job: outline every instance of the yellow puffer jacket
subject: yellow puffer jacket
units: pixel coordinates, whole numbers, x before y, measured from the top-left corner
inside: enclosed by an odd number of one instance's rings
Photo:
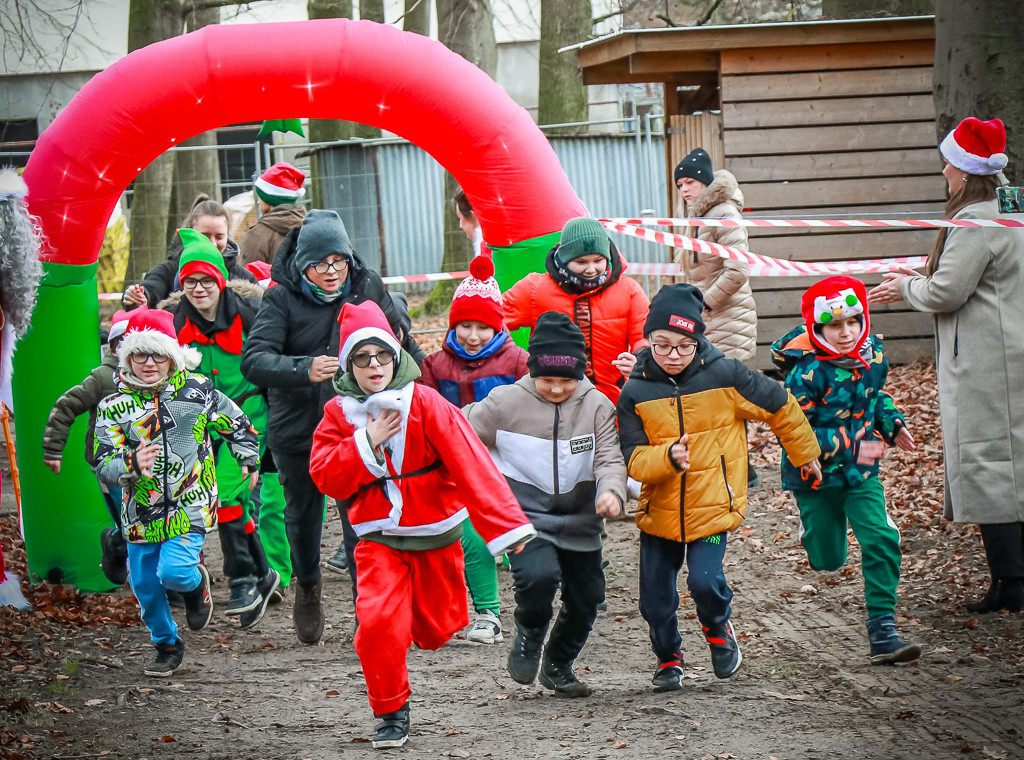
[[[660,368],[647,348],[640,350],[637,363],[617,403],[620,440],[629,475],[642,483],[637,524],[644,532],[670,540],[688,542],[737,528],[744,519],[747,503],[747,449],[744,420],[767,421],[796,466],[803,466],[821,455],[817,440],[796,400],[776,382],[731,359],[702,339],[695,359],[683,372],[671,377]],[[691,464],[686,472],[678,470],[668,451],[686,433]]]

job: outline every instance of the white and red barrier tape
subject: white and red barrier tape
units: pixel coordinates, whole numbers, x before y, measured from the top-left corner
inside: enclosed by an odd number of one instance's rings
[[[819,228],[905,228],[928,229],[954,227],[981,227],[1024,228],[1024,220],[1005,218],[983,219],[943,219],[933,220],[911,219],[795,219],[668,218],[643,217],[639,218],[621,218],[599,219],[604,225],[657,226],[764,227]]]

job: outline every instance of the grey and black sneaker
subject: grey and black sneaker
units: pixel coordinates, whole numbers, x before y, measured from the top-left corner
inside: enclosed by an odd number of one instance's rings
[[[870,618],[866,622],[870,645],[870,660],[872,664],[881,665],[911,662],[919,659],[922,651],[921,645],[903,640],[896,631],[894,614],[886,614]]]
[[[144,675],[151,677],[168,677],[172,674],[181,666],[183,660],[184,646],[180,639],[174,644],[156,644],[156,659],[144,669]]]
[[[703,627],[704,636],[710,648],[713,668],[716,677],[720,679],[726,679],[732,676],[739,668],[742,662],[742,656],[731,623],[727,621],[723,624],[712,628]]]
[[[410,710],[408,702],[397,711],[376,716],[382,721],[375,726],[372,745],[375,749],[394,748],[402,747],[408,740],[410,725]]]
[[[660,692],[674,691],[682,689],[682,684],[684,673],[682,656],[680,655],[677,659],[673,659],[659,662],[658,666],[652,679],[652,684],[655,691]]]
[[[591,693],[591,689],[587,684],[578,680],[573,671],[572,663],[556,663],[549,660],[546,653],[543,658],[538,680],[544,687],[554,690],[556,695],[571,698],[588,697]]]
[[[521,684],[527,685],[532,684],[536,677],[540,666],[541,654],[546,628],[526,629],[517,623],[513,643],[508,655],[507,664],[508,671],[513,680]]]
[[[250,611],[260,606],[263,602],[263,598],[258,589],[257,584],[250,582],[232,583],[230,590],[231,595],[223,613],[230,616],[237,616]]]
[[[348,558],[346,549],[344,543],[341,543],[332,557],[325,562],[325,566],[332,571],[345,574],[348,570]]]
[[[212,619],[213,609],[210,591],[210,574],[204,565],[198,564],[198,568],[201,578],[199,585],[193,591],[181,593],[185,604],[187,626],[190,630],[197,631],[204,629]]]
[[[240,626],[241,630],[247,630],[255,626],[262,618],[270,601],[280,582],[280,575],[276,570],[270,569],[266,577],[259,582],[258,589],[261,599],[260,603],[253,609],[242,614],[240,618]]]

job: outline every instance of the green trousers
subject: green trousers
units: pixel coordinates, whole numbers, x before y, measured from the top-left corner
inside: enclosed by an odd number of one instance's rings
[[[495,560],[487,548],[486,543],[472,526],[470,521],[466,520],[463,524],[462,546],[465,557],[465,571],[467,583],[475,611],[479,613],[489,611],[498,616],[500,609],[500,600]]]
[[[845,565],[847,554],[847,525],[852,529],[861,549],[865,599],[868,617],[894,613],[896,601],[896,590],[900,577],[901,552],[899,531],[887,513],[882,485],[878,478],[871,478],[856,487],[793,491],[801,517],[801,541],[807,553],[810,566],[816,570],[834,571]]]
[[[282,589],[289,585],[292,575],[290,547],[286,532],[284,519],[285,501],[283,489],[276,472],[266,472],[261,474],[261,482],[260,495],[262,503],[259,514],[259,532],[269,566],[278,572],[281,577],[280,585]]]

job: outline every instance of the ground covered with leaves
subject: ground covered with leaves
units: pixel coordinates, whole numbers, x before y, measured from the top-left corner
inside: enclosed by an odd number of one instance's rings
[[[685,594],[679,615],[686,660],[686,689],[657,695],[648,688],[654,664],[637,603],[637,532],[629,519],[608,524],[608,605],[577,665],[577,674],[595,688],[590,699],[560,701],[539,687],[514,684],[503,669],[511,637],[511,577],[501,572],[505,643],[472,645],[461,635],[438,652],[409,651],[413,687],[411,740],[397,755],[463,758],[651,758],[738,759],[939,757],[1024,758],[1024,615],[969,615],[963,603],[983,594],[987,581],[978,531],[942,519],[941,443],[934,372],[920,364],[893,369],[889,384],[918,441],[917,453],[890,451],[882,469],[892,516],[902,533],[904,554],[898,626],[925,647],[921,662],[898,668],[868,664],[859,551],[851,535],[849,565],[836,573],[813,572],[800,546],[796,504],[778,485],[779,444],[763,427],[751,436],[762,485],[752,493],[746,523],[731,536],[725,569],[735,593],[733,619],[744,654],[744,666],[729,682],[715,680],[691,602]],[[185,666],[166,681],[142,677],[152,650],[130,591],[86,596],[65,586],[25,584],[36,611],[28,614],[0,608],[0,759],[174,757],[292,759],[375,755],[368,742],[375,722],[367,707],[359,663],[352,648],[353,612],[348,576],[326,573],[324,591],[328,627],[319,646],[299,645],[290,627],[291,593],[254,631],[242,632],[220,612],[205,632],[184,632]],[[1,539],[13,570],[27,577],[9,494],[5,493]],[[216,606],[228,599],[215,538],[208,543]],[[340,523],[331,515],[325,526],[323,552],[330,557],[340,537]]]

